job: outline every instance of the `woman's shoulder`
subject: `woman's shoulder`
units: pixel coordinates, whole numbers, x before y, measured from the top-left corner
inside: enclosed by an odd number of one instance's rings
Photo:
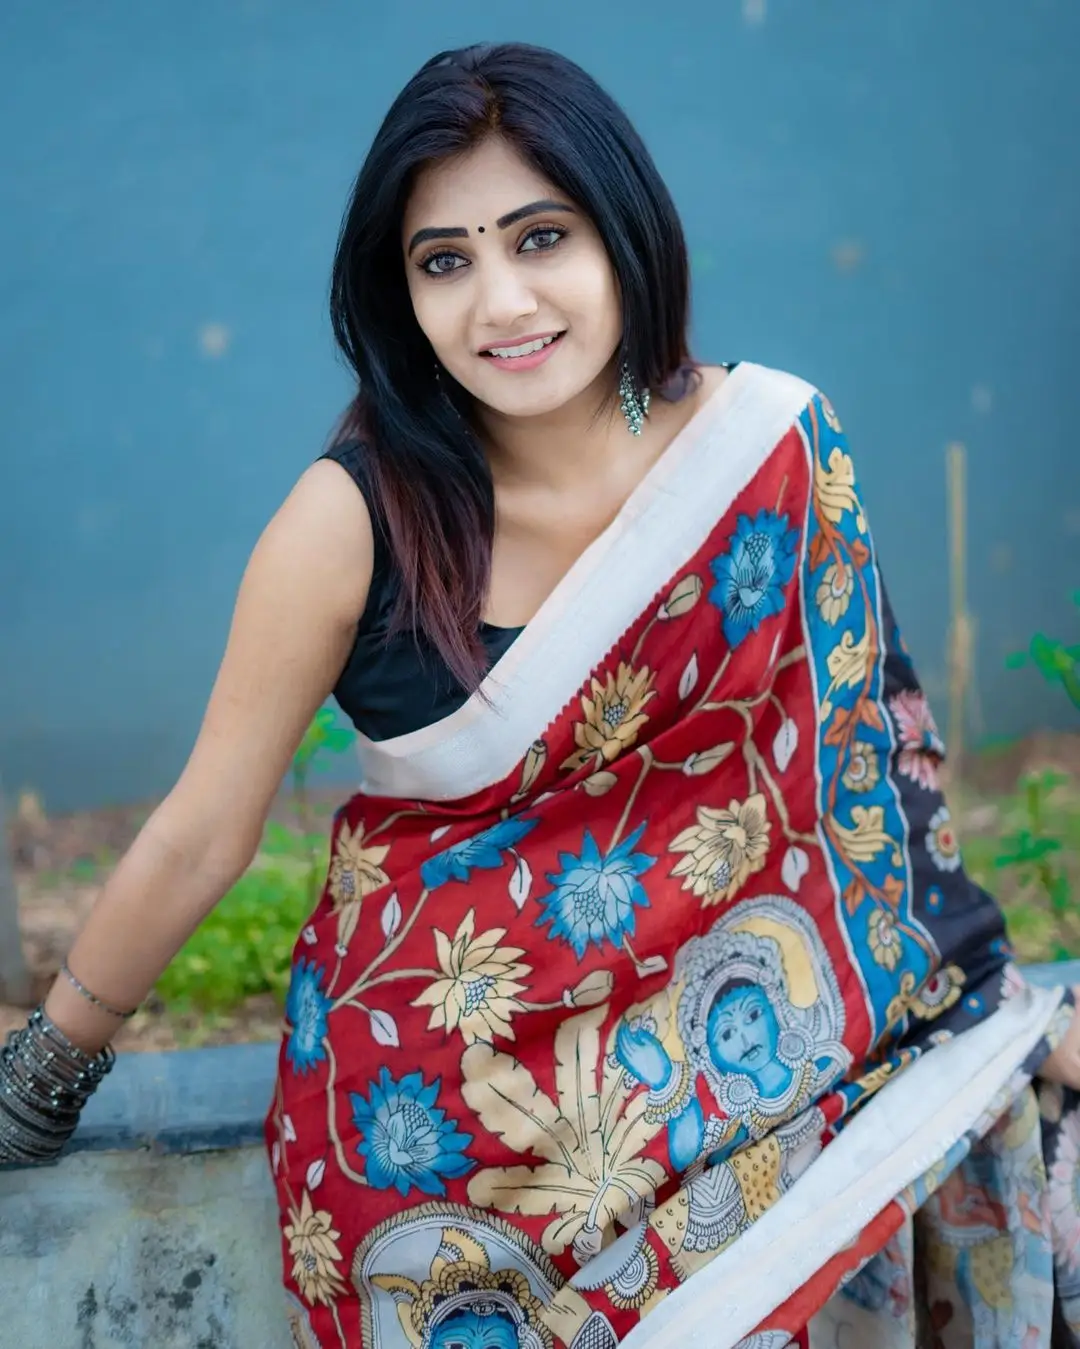
[[[805,395],[808,402],[811,397],[822,396],[820,387],[806,376],[798,372],[748,360],[728,363],[729,374],[756,383],[763,392],[785,392]]]
[[[314,463],[332,462],[338,464],[353,481],[366,499],[370,494],[370,451],[366,440],[359,436],[350,436],[334,442],[320,453]]]

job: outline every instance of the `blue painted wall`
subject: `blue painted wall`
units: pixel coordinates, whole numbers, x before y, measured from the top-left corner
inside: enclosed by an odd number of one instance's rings
[[[1080,177],[1076,172],[1080,9],[1073,0],[692,0],[675,7],[624,0],[517,8],[478,3],[216,0],[146,3],[7,0],[0,10],[0,371],[0,772],[9,787],[36,785],[57,810],[164,791],[187,753],[217,664],[239,575],[260,528],[322,442],[348,391],[323,311],[340,208],[376,123],[399,86],[434,49],[482,38],[520,38],[561,48],[595,72],[636,118],[677,197],[695,256],[697,350],[710,360],[740,356],[797,370],[829,391],[853,438],[891,588],[911,646],[939,703],[947,622],[944,445],[960,439],[969,449],[972,604],[978,623],[979,701],[986,730],[1011,733],[1069,719],[1063,698],[1001,662],[1036,626],[1066,633],[1080,576],[1080,461],[1070,423],[1080,351]]]

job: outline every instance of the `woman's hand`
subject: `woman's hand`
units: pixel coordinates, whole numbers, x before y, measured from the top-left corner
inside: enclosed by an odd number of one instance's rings
[[[1074,1009],[1072,1019],[1064,1035],[1056,1048],[1043,1063],[1038,1075],[1044,1079],[1080,1091],[1080,985],[1072,989],[1078,1005]]]

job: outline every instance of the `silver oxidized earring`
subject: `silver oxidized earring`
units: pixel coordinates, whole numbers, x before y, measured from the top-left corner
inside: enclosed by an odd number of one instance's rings
[[[650,392],[647,387],[639,393],[634,383],[628,363],[622,365],[619,387],[621,409],[631,434],[640,435],[650,404]]]

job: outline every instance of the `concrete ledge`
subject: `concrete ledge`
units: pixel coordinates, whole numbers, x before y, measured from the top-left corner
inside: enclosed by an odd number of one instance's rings
[[[163,1153],[187,1153],[243,1147],[263,1142],[263,1121],[270,1104],[279,1046],[274,1043],[121,1055],[99,1092],[90,1100],[68,1152],[101,1151],[148,1147]]]

